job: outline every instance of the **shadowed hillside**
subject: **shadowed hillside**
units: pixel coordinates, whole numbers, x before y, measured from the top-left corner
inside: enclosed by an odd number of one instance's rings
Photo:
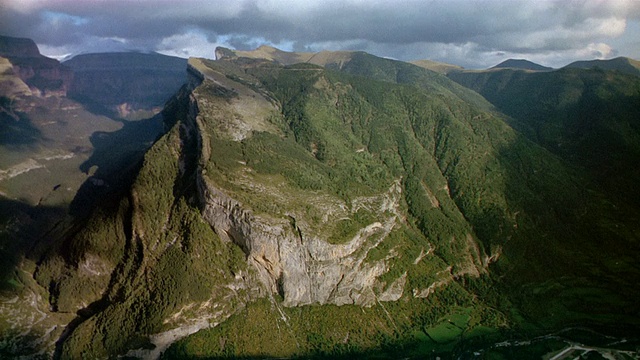
[[[185,82],[184,70],[186,66],[186,59],[162,55],[154,53],[150,54],[130,52],[122,53],[87,54],[77,56],[63,63],[74,71],[74,80],[69,90],[69,96],[98,111],[103,111],[106,115],[134,120],[153,116],[161,110],[165,103]]]
[[[615,59],[605,60],[576,61],[564,67],[566,68],[598,69],[605,70],[612,70],[631,75],[640,76],[640,61],[624,57],[613,58]]]
[[[584,168],[596,182],[613,195],[635,207],[640,203],[640,193],[635,183],[640,175],[635,165],[640,159],[640,79],[617,72],[568,68],[548,73],[527,73],[520,71],[506,70],[495,72],[457,73],[448,75],[454,80],[478,92],[503,112],[511,117],[513,126],[531,139],[570,163]]]

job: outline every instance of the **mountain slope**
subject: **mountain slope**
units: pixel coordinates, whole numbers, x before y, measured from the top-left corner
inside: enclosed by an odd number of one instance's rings
[[[410,61],[410,63],[438,73],[445,74],[445,75],[450,72],[463,70],[463,68],[459,66],[450,64],[444,63],[428,60],[416,60],[414,61]]]
[[[252,51],[241,51],[228,49],[220,47],[216,48],[216,59],[221,60],[237,59],[239,58],[265,60],[272,61],[284,65],[290,65],[298,63],[308,63],[326,67],[337,68],[341,68],[344,63],[349,61],[353,55],[358,52],[352,51],[324,51],[316,53],[306,52],[287,52],[268,46],[264,45]]]
[[[3,260],[0,266],[0,357],[10,358],[39,352],[45,343],[50,349],[63,331],[63,326],[73,320],[74,313],[50,313],[48,287],[40,287],[32,276],[36,266],[58,237],[81,228],[96,202],[119,196],[121,188],[128,188],[145,152],[163,131],[162,116],[153,116],[159,109],[138,113],[137,121],[126,121],[112,113],[67,96],[74,83],[74,73],[67,67],[40,54],[32,40],[0,37],[0,47],[3,55],[0,59],[0,198],[0,255]],[[126,85],[145,82],[144,74],[137,72],[137,78],[117,84],[111,90],[116,93],[134,94]],[[169,97],[184,81],[184,60],[177,88],[171,88]],[[167,93],[162,83],[156,82],[154,90]],[[154,77],[153,64],[148,64],[147,72]],[[142,95],[147,89],[139,86],[136,90]],[[162,107],[162,103],[154,103],[154,107]]]
[[[604,197],[581,172],[511,128],[481,97],[440,75],[409,64],[357,53],[338,72],[311,64],[280,65],[269,59],[232,57],[215,61],[196,59],[189,60],[189,82],[165,108],[164,119],[169,131],[151,147],[132,186],[123,197],[100,206],[85,224],[66,234],[39,264],[34,277],[48,292],[52,314],[78,314],[57,343],[56,354],[62,358],[119,354],[157,356],[174,340],[212,326],[173,345],[165,357],[286,357],[320,355],[406,354],[415,356],[452,351],[463,340],[493,339],[506,329],[543,330],[580,322],[637,326],[635,296],[638,213]],[[607,318],[589,312],[594,305],[604,310]],[[578,300],[575,286],[592,297]],[[610,282],[600,283],[604,273]]]
[[[638,105],[640,100],[640,81],[635,77],[620,73],[578,69],[563,69],[547,73],[529,73],[507,70],[496,72],[460,73],[450,74],[452,79],[482,94],[499,109],[513,118],[512,124],[530,138],[571,163],[584,168],[609,193],[635,206],[640,203],[640,193],[634,183],[640,175],[635,165],[640,158],[640,109]]]
[[[614,59],[604,60],[576,61],[566,66],[565,68],[597,69],[608,70],[614,70],[623,73],[637,76],[640,75],[640,61],[624,57],[619,57]]]

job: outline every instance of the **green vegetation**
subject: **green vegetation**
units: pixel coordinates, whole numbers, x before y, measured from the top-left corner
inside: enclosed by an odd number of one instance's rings
[[[372,358],[385,358],[394,357],[401,353],[405,356],[419,356],[441,354],[451,354],[459,340],[482,336],[480,332],[470,333],[471,329],[476,329],[479,321],[497,327],[504,320],[500,315],[476,303],[474,308],[468,307],[473,301],[468,294],[458,286],[453,286],[428,299],[400,301],[396,303],[380,303],[368,309],[350,305],[340,306],[329,305],[288,308],[280,308],[277,302],[264,299],[250,304],[243,310],[215,328],[202,331],[175,344],[163,355],[162,359],[195,358],[201,357],[222,358],[286,357],[291,358],[349,358],[354,356]],[[454,326],[460,326],[447,337],[441,329],[448,328],[453,320]],[[426,337],[425,333],[433,333],[434,339]],[[493,318],[491,323],[482,318]]]
[[[295,67],[246,69],[248,76],[262,80],[261,90],[272,93],[281,106],[286,129],[284,138],[273,135],[257,134],[243,142],[242,161],[259,173],[283,176],[295,188],[331,192],[347,200],[354,194],[375,194],[394,178],[401,178],[406,209],[410,213],[411,228],[396,230],[369,255],[368,260],[382,259],[393,248],[399,255],[391,261],[390,280],[398,277],[429,243],[433,246],[439,260],[425,261],[408,273],[408,287],[414,289],[444,279],[438,275],[446,264],[454,265],[452,272],[464,271],[471,266],[482,267],[484,255],[501,254],[494,271],[508,276],[497,283],[489,278],[465,284],[467,289],[507,314],[513,306],[523,312],[510,314],[516,328],[543,331],[568,323],[614,323],[637,307],[631,303],[633,290],[605,291],[597,290],[598,273],[615,274],[615,287],[627,282],[611,264],[603,266],[603,253],[620,259],[618,245],[632,243],[635,237],[625,226],[633,226],[633,213],[622,216],[625,227],[612,227],[611,207],[584,173],[513,130],[503,119],[485,110],[489,108],[482,100],[468,101],[475,96],[457,87],[441,92],[438,86],[450,86],[446,80],[426,81],[423,73],[409,71],[399,77],[399,71],[376,67],[374,58],[369,69],[358,68],[359,74],[370,78],[316,69],[306,65],[297,71],[290,71]],[[558,300],[558,291],[538,292],[535,286],[545,279],[558,283],[564,275],[571,284],[581,275],[589,290],[561,292],[562,309],[545,305]],[[455,338],[465,312],[449,318],[454,323],[433,321],[428,328],[441,340]],[[333,232],[349,239],[355,219],[351,218],[337,225]],[[474,332],[495,340],[496,328],[484,327],[479,323]],[[587,310],[599,305],[608,316],[604,317]],[[287,354],[266,352],[259,355],[290,356],[303,354],[293,351]],[[302,171],[307,179],[317,179],[313,185],[300,181]],[[382,84],[379,80],[404,83],[409,85]],[[365,171],[355,173],[364,159]],[[254,142],[260,144],[258,152],[250,149]],[[256,356],[243,350],[234,355]],[[494,314],[482,320],[490,324]],[[596,233],[602,242],[591,240]],[[265,143],[265,138],[273,139],[274,144]],[[428,85],[414,86],[424,80]]]
[[[638,106],[640,99],[640,78],[610,71],[574,69],[563,69],[554,72],[532,73],[510,70],[487,72],[462,72],[449,75],[452,79],[479,92],[503,112],[512,117],[511,124],[529,138],[574,165],[581,167],[608,194],[635,207],[640,203],[640,193],[633,180],[638,178],[637,163],[640,158],[640,110]]]
[[[100,208],[39,265],[35,278],[49,290],[51,305],[61,311],[81,311],[57,351],[65,358],[103,357],[150,345],[147,337],[222,308],[229,319],[177,342],[165,352],[164,358],[309,357],[369,357],[453,355],[506,337],[536,335],[573,323],[604,326],[622,322],[638,326],[635,284],[640,277],[637,267],[638,211],[604,194],[585,172],[514,129],[478,95],[443,76],[408,64],[357,53],[340,73],[307,64],[283,66],[259,60],[203,61],[210,70],[227,76],[238,89],[207,81],[192,94],[200,112],[193,119],[195,105],[185,89],[164,110],[172,129],[151,147],[129,193],[109,206]],[[290,224],[334,244],[344,244],[373,222],[394,223],[380,243],[363,256],[366,264],[382,264],[387,272],[378,278],[376,295],[405,275],[406,281],[399,301],[377,301],[370,307],[319,305],[284,308],[282,298],[250,283],[251,271],[239,246],[222,240],[203,219],[196,192],[199,169],[212,184],[254,214]],[[233,107],[246,96],[265,95],[277,111],[259,113],[275,128],[235,138],[224,132],[235,121],[249,121]],[[86,282],[87,262],[96,257],[106,265],[105,275]],[[240,278],[259,289],[248,289],[231,283]],[[556,343],[542,346],[546,352],[558,349]],[[83,282],[89,285],[76,297]]]

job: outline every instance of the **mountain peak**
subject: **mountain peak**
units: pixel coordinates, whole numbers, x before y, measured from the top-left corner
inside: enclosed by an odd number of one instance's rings
[[[543,66],[530,61],[525,59],[508,59],[491,68],[492,69],[516,69],[520,70],[541,71],[548,71],[553,70],[552,68]]]

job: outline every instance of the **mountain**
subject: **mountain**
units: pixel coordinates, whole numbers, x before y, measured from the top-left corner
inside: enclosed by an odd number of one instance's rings
[[[33,40],[26,38],[20,38],[5,36],[0,36],[0,56],[7,57],[42,57],[37,46]]]
[[[492,69],[516,69],[520,70],[541,71],[548,71],[553,70],[552,68],[543,66],[524,59],[508,59],[491,68]]]
[[[69,91],[69,96],[83,102],[91,104],[122,118],[138,118],[155,114],[161,110],[165,103],[185,82],[184,71],[187,63],[186,59],[168,56],[155,53],[148,54],[144,53],[130,52],[126,53],[103,53],[79,55],[63,63],[74,71],[74,80]]]
[[[262,47],[263,56],[218,48],[217,60],[189,59],[184,76],[187,83],[166,104],[162,112],[165,132],[148,149],[127,186],[103,199],[87,215],[40,238],[37,255],[21,257],[11,290],[2,293],[3,356],[50,354],[55,358],[116,357],[171,358],[235,358],[472,357],[554,356],[579,342],[599,345],[598,352],[617,355],[637,345],[640,309],[637,305],[639,209],[595,183],[590,172],[531,138],[525,127],[482,96],[443,75],[412,64],[377,57],[362,52],[306,54],[310,61],[296,62],[300,55]],[[611,91],[611,99],[635,111],[637,102]],[[595,78],[594,83],[607,90],[609,78]],[[519,70],[493,70],[497,74],[528,74]],[[323,66],[310,62],[321,54]]]
[[[16,75],[33,90],[39,91],[43,94],[65,94],[72,79],[72,74],[70,70],[55,60],[42,56],[33,40],[29,39],[0,36],[0,57],[6,59],[11,63],[13,70],[12,72]]]
[[[341,68],[344,63],[349,61],[356,52],[352,51],[323,51],[318,53],[304,52],[288,52],[266,45],[264,45],[252,51],[240,51],[219,47],[215,50],[216,59],[220,60],[241,58],[248,59],[269,60],[284,65],[290,65],[298,63],[306,63],[337,68]]]
[[[529,138],[569,162],[586,170],[594,180],[608,193],[626,201],[636,207],[640,202],[640,193],[634,183],[640,174],[634,164],[640,160],[640,110],[637,105],[640,100],[640,79],[618,72],[607,72],[585,69],[566,68],[552,72],[528,73],[509,70],[468,73],[449,73],[450,78],[480,93],[500,110],[511,117],[510,123]]]
[[[122,125],[95,115],[85,110],[82,105],[66,97],[67,91],[73,81],[73,71],[55,60],[41,56],[34,42],[28,39],[0,37],[2,73],[0,80],[0,120],[0,148],[3,154],[0,165],[0,190],[3,196],[13,199],[20,199],[30,205],[64,202],[73,199],[75,192],[88,177],[79,171],[70,171],[88,160],[92,146],[90,139],[91,134],[97,131],[109,132],[118,130]]]
[[[25,276],[31,266],[39,262],[55,238],[82,225],[96,202],[105,202],[130,185],[144,153],[163,131],[162,116],[157,114],[164,104],[155,97],[152,102],[136,102],[145,106],[143,111],[137,110],[135,122],[131,113],[124,119],[125,114],[104,110],[110,104],[95,94],[94,88],[84,87],[85,95],[94,97],[94,103],[71,97],[86,72],[76,77],[72,69],[40,54],[34,42],[28,39],[0,37],[0,188],[0,255],[3,260],[0,266],[0,343],[0,357],[11,358],[34,348],[32,343],[54,341],[73,318],[71,314],[50,314],[43,318],[38,315],[48,311],[47,297],[31,276]],[[153,93],[166,95],[167,99],[185,82],[184,71],[187,61],[181,61],[180,65],[180,82],[176,83],[153,79],[171,70],[152,63],[137,71],[129,71],[130,79],[111,85],[110,92],[127,94],[132,99],[148,99],[146,85],[154,85]],[[96,84],[105,84],[97,78]],[[34,341],[33,334],[39,334]]]
[[[566,68],[596,69],[609,70],[614,70],[622,73],[639,76],[640,74],[640,61],[624,57],[619,57],[613,59],[605,60],[576,61],[566,66]]]
[[[445,63],[428,60],[416,60],[410,62],[410,63],[441,74],[446,74],[453,71],[459,71],[464,69],[459,66]]]

